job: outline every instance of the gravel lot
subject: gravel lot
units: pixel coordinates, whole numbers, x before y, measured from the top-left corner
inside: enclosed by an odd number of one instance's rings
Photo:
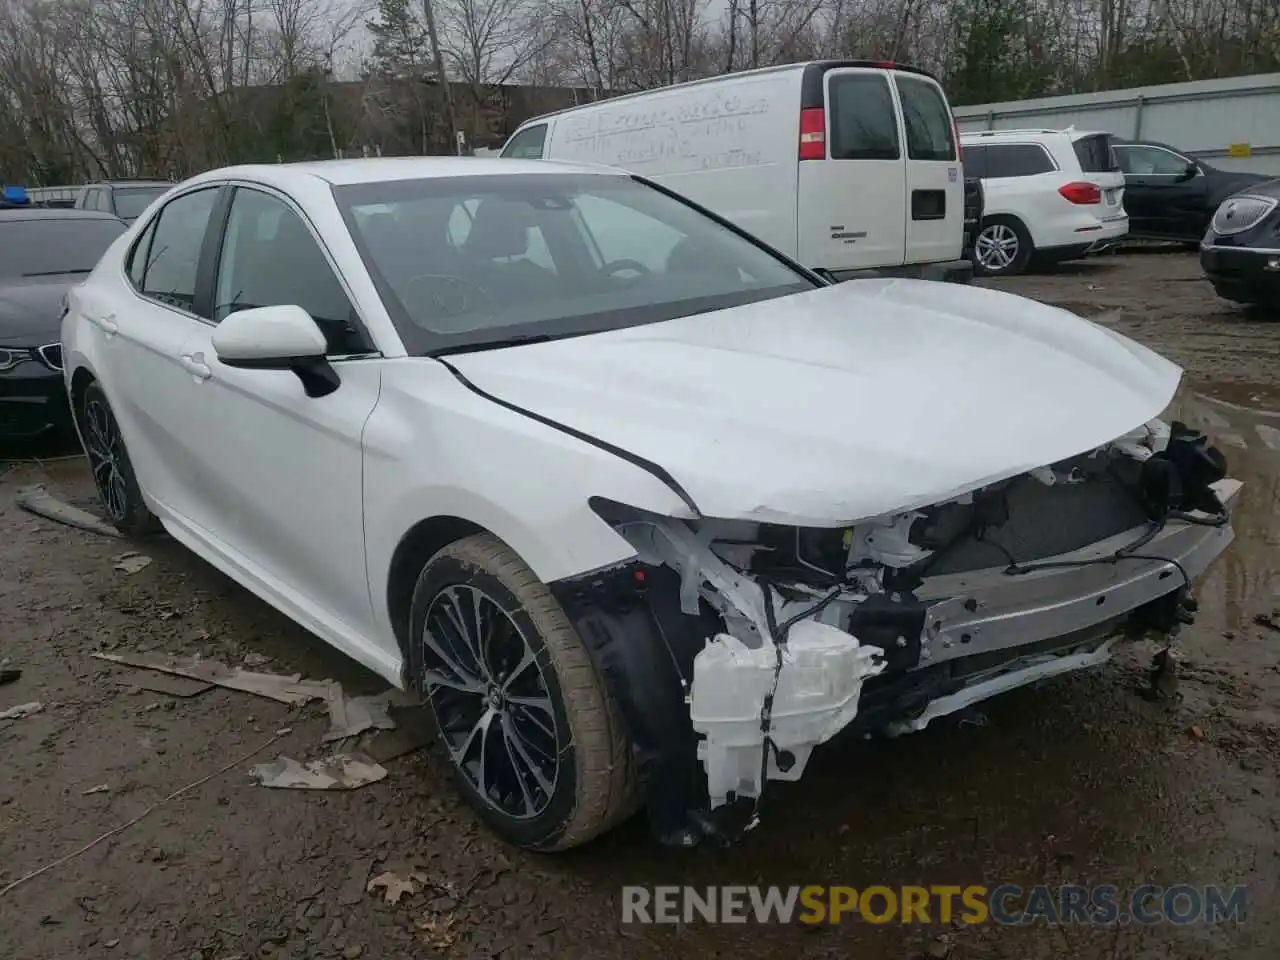
[[[247,768],[278,754],[312,757],[327,724],[322,706],[292,707],[220,688],[187,699],[138,690],[138,673],[89,658],[94,650],[137,649],[207,654],[237,664],[248,654],[272,658],[265,669],[340,680],[350,692],[374,692],[383,685],[174,543],[161,540],[140,548],[154,562],[133,575],[112,566],[127,544],[33,518],[12,506],[16,489],[35,482],[76,503],[91,506],[89,479],[80,460],[11,464],[0,482],[0,657],[24,671],[19,682],[0,688],[0,709],[38,699],[44,711],[0,726],[0,887],[76,850],[191,782],[225,769],[118,834],[0,896],[0,957],[28,960],[421,957],[679,957],[1038,958],[1274,958],[1280,954],[1280,674],[1277,631],[1253,621],[1280,604],[1280,449],[1269,450],[1280,411],[1280,325],[1215,299],[1191,254],[1113,255],[996,285],[1076,311],[1161,350],[1189,371],[1181,413],[1222,433],[1245,489],[1233,546],[1202,583],[1200,620],[1183,635],[1178,696],[1150,703],[1132,692],[1142,661],[1135,658],[986,704],[984,726],[941,722],[906,740],[837,745],[816,757],[803,781],[772,792],[762,826],[735,849],[673,853],[655,848],[637,823],[572,854],[541,858],[502,848],[454,798],[442,759],[429,749],[388,761],[386,780],[348,794],[271,790],[253,784]],[[1109,883],[1248,883],[1252,895],[1248,923],[1218,927],[1082,929],[845,925],[814,930],[785,927],[620,927],[622,884],[700,884]],[[427,888],[392,905],[361,890],[368,876],[411,865],[425,878]]]

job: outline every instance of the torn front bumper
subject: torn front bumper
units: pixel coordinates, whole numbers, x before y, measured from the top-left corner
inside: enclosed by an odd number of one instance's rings
[[[932,720],[1023,685],[1105,662],[1136,612],[1182,591],[1227,548],[1234,536],[1231,528],[1172,519],[1138,551],[1116,557],[1144,531],[1131,530],[1072,552],[1039,561],[1023,574],[996,568],[926,578],[915,593],[928,607],[915,662],[893,680],[897,692],[877,709],[884,718],[878,729],[891,734],[923,729]],[[718,635],[696,655],[688,701],[694,730],[702,737],[697,752],[706,769],[712,809],[738,797],[759,797],[766,779],[798,780],[813,749],[861,717],[864,696],[884,680],[883,649],[862,644],[855,633],[841,629],[857,601],[831,603],[813,618],[796,624],[779,651],[763,621],[761,588],[709,554],[690,532],[674,525],[658,529],[653,544],[665,562],[684,568],[686,596],[696,578],[705,598],[714,591],[735,609],[738,636]],[[1226,478],[1211,487],[1229,514],[1239,496],[1241,482]],[[913,649],[915,641],[899,636],[896,645]]]

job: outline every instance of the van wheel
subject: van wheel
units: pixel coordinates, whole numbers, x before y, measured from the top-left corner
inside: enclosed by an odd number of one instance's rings
[[[490,534],[479,534],[448,545],[426,563],[416,583],[410,610],[410,681],[431,705],[457,783],[466,800],[499,836],[516,846],[548,851],[575,847],[608,830],[635,811],[639,792],[629,739],[619,713],[583,643],[550,591],[510,548]]]
[[[163,527],[147,506],[141,492],[117,421],[101,387],[95,380],[84,389],[77,414],[84,447],[96,492],[110,522],[124,535],[142,538],[162,532]]]
[[[974,244],[974,255],[975,272],[987,276],[1003,276],[1021,273],[1026,267],[1034,251],[1031,239],[1022,223],[1014,217],[994,216],[984,219]]]

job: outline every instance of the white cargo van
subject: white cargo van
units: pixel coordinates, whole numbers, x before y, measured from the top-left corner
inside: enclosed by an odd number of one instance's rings
[[[758,69],[613,98],[534,118],[521,125],[503,147],[502,157],[595,162],[624,169],[668,187],[753,234],[808,267],[823,270],[839,280],[888,275],[968,281],[973,265],[963,258],[964,186],[954,120],[941,86],[925,71],[885,62],[821,61]]]

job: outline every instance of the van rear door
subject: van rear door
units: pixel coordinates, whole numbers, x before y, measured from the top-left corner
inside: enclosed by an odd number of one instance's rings
[[[905,264],[941,262],[960,258],[963,250],[964,220],[964,186],[955,127],[949,105],[941,88],[934,80],[924,75],[905,71],[893,71],[893,77],[901,111],[906,151],[906,183]]]
[[[868,67],[839,67],[823,70],[823,75],[804,78],[800,127],[797,236],[798,261],[809,267],[837,271],[904,264],[906,233],[903,213],[906,203],[905,159],[890,76],[884,69]]]

